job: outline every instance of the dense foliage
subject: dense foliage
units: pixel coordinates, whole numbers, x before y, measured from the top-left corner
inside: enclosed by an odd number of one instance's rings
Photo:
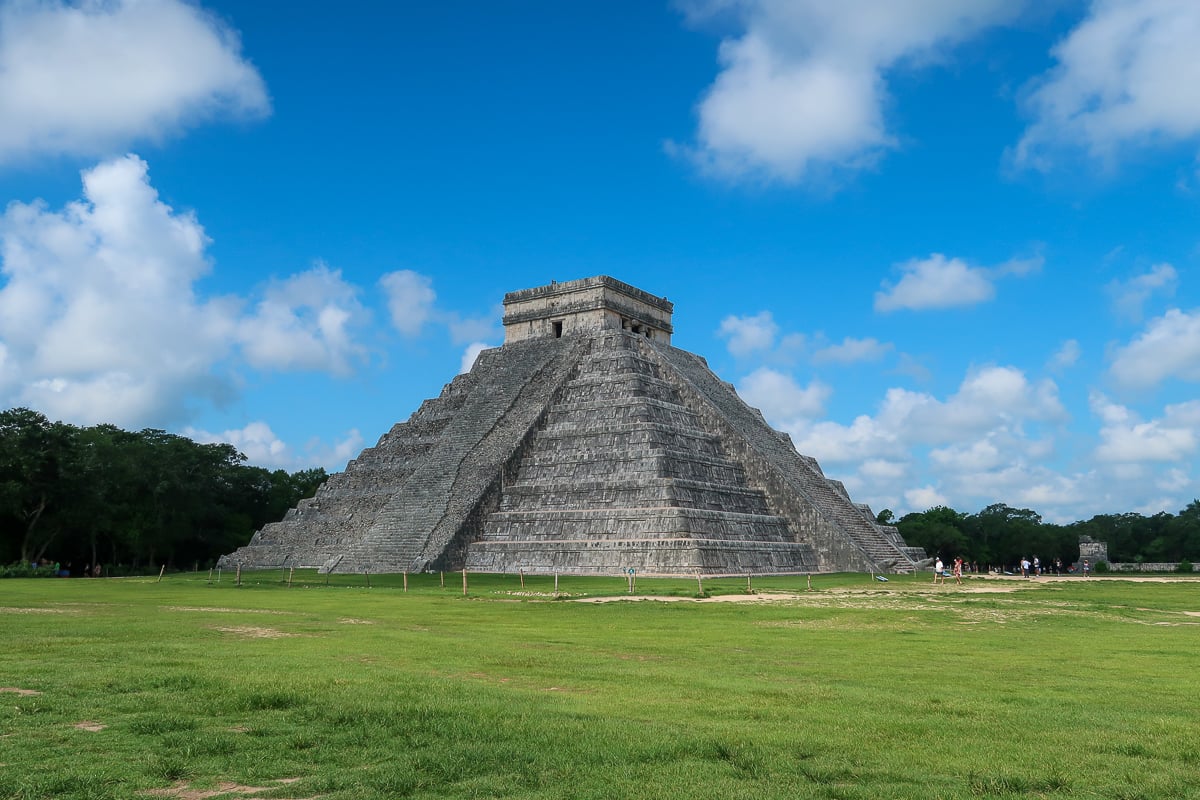
[[[1200,500],[1195,500],[1176,515],[1163,512],[1147,517],[1136,513],[1106,514],[1064,525],[1045,523],[1035,511],[994,504],[970,516],[942,505],[919,513],[911,513],[894,522],[890,511],[880,512],[879,521],[896,525],[908,544],[923,547],[931,556],[937,554],[945,558],[959,556],[982,567],[1014,565],[1023,557],[1038,556],[1043,564],[1051,564],[1058,558],[1065,565],[1078,561],[1080,537],[1085,535],[1107,543],[1110,560],[1114,562],[1174,562],[1200,560]]]
[[[37,412],[20,408],[0,412],[0,563],[29,563],[44,558],[63,563],[138,566],[174,565],[182,568],[210,564],[220,555],[247,543],[252,532],[267,522],[277,520],[299,500],[312,495],[328,475],[320,468],[292,473],[244,465],[245,457],[230,444],[202,444],[159,430],[125,431],[109,424],[85,428],[48,420]]]

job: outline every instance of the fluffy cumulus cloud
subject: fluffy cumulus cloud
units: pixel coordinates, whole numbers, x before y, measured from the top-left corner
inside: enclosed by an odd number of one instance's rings
[[[727,340],[727,347],[730,353],[741,358],[756,353],[770,350],[774,345],[779,329],[770,311],[762,311],[756,315],[742,317],[731,315],[723,318],[717,334]]]
[[[358,300],[358,288],[344,281],[339,271],[319,263],[310,270],[268,283],[252,314],[241,319],[237,327],[237,335],[246,361],[254,367],[285,370],[299,369],[325,371],[340,375],[350,375],[356,363],[366,358],[366,351],[354,338],[353,329],[366,323],[367,312]]]
[[[801,386],[789,375],[764,367],[754,371],[740,382],[737,390],[747,403],[761,410],[767,419],[791,423],[799,419],[810,418],[821,414],[832,390],[818,381],[813,381],[807,386]]]
[[[959,258],[949,258],[935,252],[927,259],[914,259],[897,266],[902,277],[894,284],[885,281],[882,288],[875,296],[874,306],[877,311],[886,312],[901,310],[922,310],[974,305],[991,300],[995,294],[993,276],[986,268],[970,266]]]
[[[215,16],[183,0],[120,0],[68,3],[61,0],[20,0],[0,4],[0,121],[0,162],[40,154],[102,154],[141,139],[158,139],[197,122],[219,116],[262,116],[270,111],[265,84],[256,69],[242,57],[238,35]]]
[[[680,5],[695,23],[725,13],[738,21],[738,33],[723,40],[719,48],[720,73],[699,104],[696,158],[706,167],[723,176],[755,175],[788,181],[801,180],[815,169],[864,166],[895,144],[884,118],[888,73],[902,64],[928,63],[942,57],[949,48],[1017,15],[1024,3],[1008,0],[979,0],[967,4],[954,0],[864,0],[854,3],[831,3],[824,0],[685,0]]]
[[[1188,141],[1200,137],[1200,103],[1196,103],[1195,88],[1200,82],[1200,59],[1196,55],[1196,44],[1200,39],[1200,5],[1192,0],[1092,0],[1087,16],[1052,52],[1058,64],[1031,87],[1027,100],[1033,119],[1015,151],[1019,163],[1045,163],[1052,151],[1063,146],[1084,148],[1090,155],[1103,159],[1112,158],[1122,146],[1157,141]]]
[[[386,274],[380,278],[379,283],[386,295],[389,312],[393,326],[402,334],[409,337],[419,335],[426,324],[433,317],[436,295],[430,278],[411,270],[401,270]]]
[[[279,438],[266,422],[254,421],[241,428],[215,433],[188,427],[182,434],[201,443],[230,443],[246,456],[249,462],[259,466],[292,471],[308,467],[314,464],[322,464],[334,469],[339,469],[362,450],[365,441],[357,429],[351,429],[340,439],[330,444],[317,441],[309,442],[300,452]]]
[[[1200,444],[1200,400],[1167,406],[1161,419],[1145,421],[1129,408],[1112,402],[1102,394],[1094,393],[1090,399],[1092,411],[1101,420],[1100,443],[1096,450],[1096,457],[1102,461],[1126,464],[1144,462],[1179,462],[1194,456]]]
[[[1173,308],[1162,316],[1149,321],[1139,336],[1131,342],[1114,350],[1109,374],[1117,384],[1128,389],[1150,388],[1169,378],[1176,378],[1193,382],[1200,381],[1200,311],[1186,312]]]
[[[229,389],[211,367],[226,355],[234,329],[233,310],[226,301],[197,299],[192,284],[209,271],[204,230],[192,214],[179,212],[162,203],[148,181],[146,163],[131,156],[104,163],[83,174],[83,199],[54,212],[39,204],[12,203],[0,218],[0,339],[5,355],[0,392],[6,402],[36,407],[50,415],[81,422],[161,421],[178,417],[191,394],[215,400]]]
[[[845,482],[855,497],[874,506],[920,510],[946,502],[946,497],[989,503],[997,497],[1015,498],[1025,485],[1061,484],[1053,474],[1037,466],[1050,455],[1052,444],[1038,431],[1066,420],[1055,384],[1048,381],[1031,381],[1014,367],[990,366],[970,372],[954,393],[943,401],[930,394],[898,388],[888,389],[876,415],[860,415],[848,424],[812,418],[767,416],[775,424],[791,434],[799,451],[813,456]],[[912,485],[924,479],[930,481],[924,489],[912,490]]]
[[[0,218],[0,402],[37,408],[48,415],[83,424],[110,422],[124,426],[164,425],[185,420],[201,405],[220,404],[234,395],[240,363],[271,370],[314,370],[346,375],[365,356],[355,332],[367,319],[356,290],[325,264],[267,284],[257,302],[237,297],[201,298],[195,284],[209,273],[208,239],[196,216],[164,205],[149,180],[146,162],[133,155],[107,161],[83,173],[83,197],[55,212],[41,203],[11,203]]]

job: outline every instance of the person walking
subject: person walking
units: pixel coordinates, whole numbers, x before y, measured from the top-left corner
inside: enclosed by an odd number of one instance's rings
[[[936,585],[940,580],[944,583],[944,565],[939,555],[936,559],[935,565],[934,584]]]
[[[956,557],[954,561],[953,570],[953,574],[958,585],[962,585],[963,559],[960,557]]]

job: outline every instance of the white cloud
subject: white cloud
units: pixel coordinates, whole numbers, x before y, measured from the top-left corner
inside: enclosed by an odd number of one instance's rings
[[[117,0],[68,3],[57,0],[25,0],[0,4],[0,121],[0,162],[40,154],[103,154],[140,140],[155,140],[207,119],[223,115],[260,116],[270,112],[266,89],[259,72],[242,57],[238,35],[215,16],[182,0]]]
[[[887,312],[901,309],[920,310],[974,305],[993,299],[995,292],[992,276],[986,268],[971,267],[958,258],[947,259],[943,254],[935,253],[925,260],[914,259],[899,265],[902,276],[894,286],[884,281],[882,290],[876,293],[874,306],[876,311]]]
[[[821,414],[832,390],[818,381],[813,381],[806,387],[799,386],[792,377],[766,367],[756,370],[741,381],[737,391],[747,403],[760,409],[766,418],[791,422],[799,418],[811,417]]]
[[[873,338],[858,339],[847,337],[839,344],[831,345],[818,350],[813,355],[813,363],[840,363],[844,364],[873,361],[878,361],[895,348],[891,343],[882,343]]]
[[[955,0],[864,0],[850,4],[813,0],[683,0],[682,9],[696,22],[724,11],[735,15],[743,32],[722,42],[719,53],[722,70],[699,104],[696,160],[715,173],[733,178],[753,175],[798,182],[816,168],[840,167],[855,168],[870,164],[895,143],[885,124],[883,108],[887,99],[886,74],[901,64],[927,63],[942,56],[950,47],[1018,14],[1023,4],[1014,0],[981,0],[965,4]]]
[[[195,284],[209,273],[208,238],[194,214],[164,205],[149,182],[146,162],[132,155],[105,162],[83,173],[83,198],[54,212],[41,203],[11,203],[0,217],[0,404],[33,406],[49,416],[83,424],[108,422],[124,426],[160,426],[188,419],[200,404],[220,404],[233,397],[238,353],[253,366],[275,369],[316,369],[345,374],[365,353],[352,337],[356,325],[366,319],[355,289],[325,265],[268,284],[251,314],[244,313],[245,300],[236,297],[198,298]]]
[[[955,394],[943,402],[929,394],[894,387],[888,390],[876,416],[861,415],[848,425],[827,421],[813,423],[781,421],[793,437],[799,451],[832,463],[856,462],[872,458],[903,458],[916,446],[959,445],[1001,431],[1007,436],[1018,436],[1023,424],[1062,421],[1066,415],[1052,382],[1031,383],[1019,369],[993,366],[974,371],[966,377]]]
[[[949,506],[949,502],[946,496],[942,494],[933,486],[924,486],[905,491],[904,496],[906,502],[911,509],[923,511],[940,506]]]
[[[358,289],[343,280],[340,271],[319,263],[309,270],[268,284],[253,314],[240,322],[237,335],[247,361],[255,367],[288,370],[300,369],[325,371],[346,376],[366,355],[364,348],[355,342],[352,329],[365,323],[367,313],[357,299]]]
[[[424,325],[433,317],[436,294],[432,287],[432,280],[426,276],[411,270],[400,270],[383,275],[378,282],[387,295],[388,306],[393,326],[403,335],[412,337],[419,336]]]
[[[769,351],[773,346],[779,330],[770,311],[763,311],[754,316],[748,317],[728,316],[722,320],[717,335],[728,339],[727,348],[732,355],[739,357],[744,357],[756,352]]]
[[[210,368],[227,353],[233,322],[228,301],[201,301],[193,295],[192,284],[210,270],[204,252],[208,240],[195,217],[164,205],[148,182],[146,164],[134,155],[104,163],[83,173],[84,199],[53,213],[40,204],[12,203],[0,218],[0,339],[6,351],[7,381],[0,386],[4,401],[36,407],[49,415],[86,423],[161,420],[178,417],[193,394],[216,399],[228,391],[228,383]]]
[[[471,370],[478,356],[481,352],[495,346],[480,342],[474,342],[467,346],[463,354],[459,370],[459,374],[467,373]]]
[[[1174,267],[1166,262],[1153,266],[1149,272],[1132,278],[1127,281],[1114,280],[1108,285],[1107,289],[1112,299],[1116,313],[1123,318],[1135,321],[1141,321],[1144,305],[1153,295],[1160,293],[1169,296],[1173,295],[1178,282],[1178,274]]]
[[[1063,343],[1051,358],[1048,366],[1051,370],[1058,371],[1064,370],[1073,366],[1077,363],[1081,355],[1081,348],[1079,342],[1074,339],[1069,339]]]
[[[265,421],[254,421],[239,429],[227,430],[221,433],[212,433],[191,427],[184,429],[183,435],[202,443],[230,443],[247,457],[249,463],[266,468],[293,471],[319,465],[331,471],[338,471],[344,468],[347,461],[362,451],[363,439],[357,429],[350,430],[340,439],[330,445],[317,440],[309,441],[300,452],[279,438]]]
[[[1049,152],[1063,146],[1081,146],[1092,156],[1110,160],[1121,147],[1160,140],[1169,142],[1195,139],[1200,133],[1200,103],[1196,102],[1195,87],[1200,84],[1200,62],[1195,44],[1200,40],[1200,5],[1192,0],[1092,0],[1088,15],[1052,52],[1059,63],[1036,83],[1027,100],[1034,119],[1015,149],[1017,163],[1046,164]]]
[[[1121,386],[1131,388],[1151,387],[1168,378],[1174,377],[1190,381],[1200,381],[1200,313],[1172,309],[1162,316],[1150,321],[1143,332],[1133,342],[1116,350],[1110,368],[1111,377]]]
[[[1097,458],[1103,461],[1126,463],[1151,462],[1178,462],[1193,455],[1200,444],[1196,434],[1200,426],[1200,400],[1167,406],[1162,418],[1145,422],[1129,409],[1111,402],[1101,394],[1095,392],[1090,399],[1093,413],[1103,421],[1099,432],[1101,441],[1095,452]]]

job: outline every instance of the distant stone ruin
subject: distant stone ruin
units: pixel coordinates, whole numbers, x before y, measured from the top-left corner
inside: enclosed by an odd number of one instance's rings
[[[814,459],[798,454],[787,435],[774,430],[697,356],[670,346],[672,303],[609,277],[601,276],[508,293],[504,300],[505,345],[481,353],[473,366],[327,481],[316,494],[255,534],[249,544],[220,559],[225,568],[318,567],[325,572],[412,572],[430,570],[583,574],[746,574],[845,571],[908,572],[925,553],[906,546],[894,527],[878,525],[869,507],[853,504],[841,482],[827,479]]]

